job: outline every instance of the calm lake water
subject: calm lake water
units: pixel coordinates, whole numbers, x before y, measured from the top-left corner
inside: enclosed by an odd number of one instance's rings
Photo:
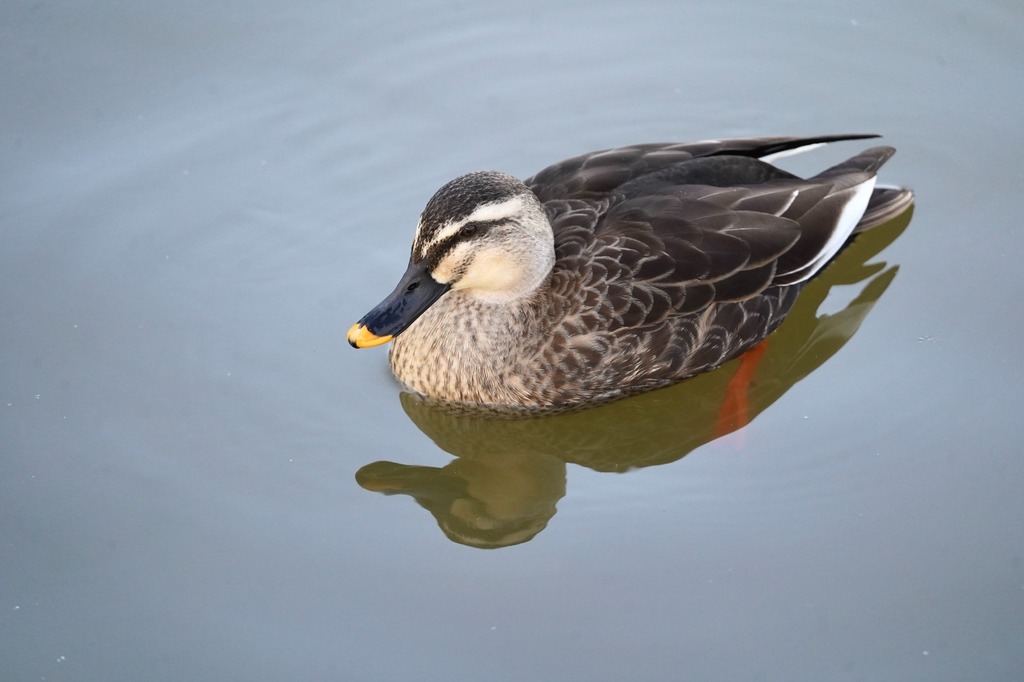
[[[1018,2],[550,3],[12,2],[0,8],[0,597],[0,677],[4,680],[1024,680],[1024,493],[1020,199],[1024,182],[1024,7]],[[525,176],[572,154],[629,143],[748,135],[877,132],[899,150],[881,180],[916,189],[913,219],[864,237],[823,274],[769,345],[751,396],[749,427],[716,420],[733,365],[679,386],[582,413],[529,422],[447,414],[399,392],[381,349],[355,352],[344,341],[345,329],[390,290],[403,270],[418,211],[441,183],[469,169],[494,168]],[[809,174],[865,146],[851,142],[794,159],[787,167]]]

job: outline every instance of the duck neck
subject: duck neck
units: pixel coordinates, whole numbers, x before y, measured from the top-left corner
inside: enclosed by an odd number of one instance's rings
[[[523,388],[516,385],[525,364],[532,364],[539,357],[541,341],[547,338],[546,330],[542,329],[550,279],[546,276],[528,295],[496,301],[465,290],[449,292],[395,339],[390,356],[391,366],[396,376],[407,389],[445,401],[490,404],[517,404]]]

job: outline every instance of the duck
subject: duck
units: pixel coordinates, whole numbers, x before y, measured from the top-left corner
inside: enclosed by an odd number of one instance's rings
[[[857,134],[808,137],[765,137],[631,145],[582,154],[547,167],[524,182],[502,171],[471,171],[444,184],[427,203],[416,226],[407,267],[394,290],[349,329],[346,340],[356,349],[392,343],[388,359],[393,373],[405,390],[443,404],[514,410],[543,410],[587,406],[662,387],[716,368],[759,344],[781,324],[804,284],[822,270],[855,235],[897,217],[913,205],[913,193],[905,188],[876,186],[876,173],[895,151],[891,146],[874,146],[805,179],[775,166],[777,159],[834,142],[870,139],[878,135]]]

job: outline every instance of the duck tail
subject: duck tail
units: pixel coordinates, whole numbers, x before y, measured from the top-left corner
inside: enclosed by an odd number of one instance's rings
[[[876,187],[873,191],[867,207],[863,216],[855,228],[854,234],[873,228],[890,221],[903,213],[914,204],[914,194],[910,189],[895,187]]]
[[[864,213],[854,229],[853,234],[859,233],[887,222],[901,214],[913,204],[914,196],[912,190],[896,187],[874,187]],[[870,148],[818,174],[815,179],[826,179],[839,178],[853,174],[865,173],[871,175],[876,174],[881,167],[896,151],[893,147],[880,146]]]
[[[875,146],[867,149],[827,169],[816,175],[813,179],[830,179],[857,173],[865,173],[874,175],[895,152],[895,148],[888,146]]]

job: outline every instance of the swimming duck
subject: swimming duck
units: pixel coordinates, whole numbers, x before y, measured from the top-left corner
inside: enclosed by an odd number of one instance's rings
[[[876,172],[895,151],[890,147],[874,147],[804,180],[772,165],[770,160],[833,141],[872,138],[875,134],[799,138],[772,137],[628,146],[581,155],[548,167],[524,182],[502,172],[486,171],[464,174],[441,187],[425,206],[415,232],[408,267],[394,291],[348,330],[348,342],[360,349],[392,341],[390,367],[406,389],[442,402],[501,408],[558,408],[595,403],[671,384],[720,365],[760,342],[781,323],[802,287],[858,232],[883,223],[907,210],[914,198],[910,190],[875,188]]]

